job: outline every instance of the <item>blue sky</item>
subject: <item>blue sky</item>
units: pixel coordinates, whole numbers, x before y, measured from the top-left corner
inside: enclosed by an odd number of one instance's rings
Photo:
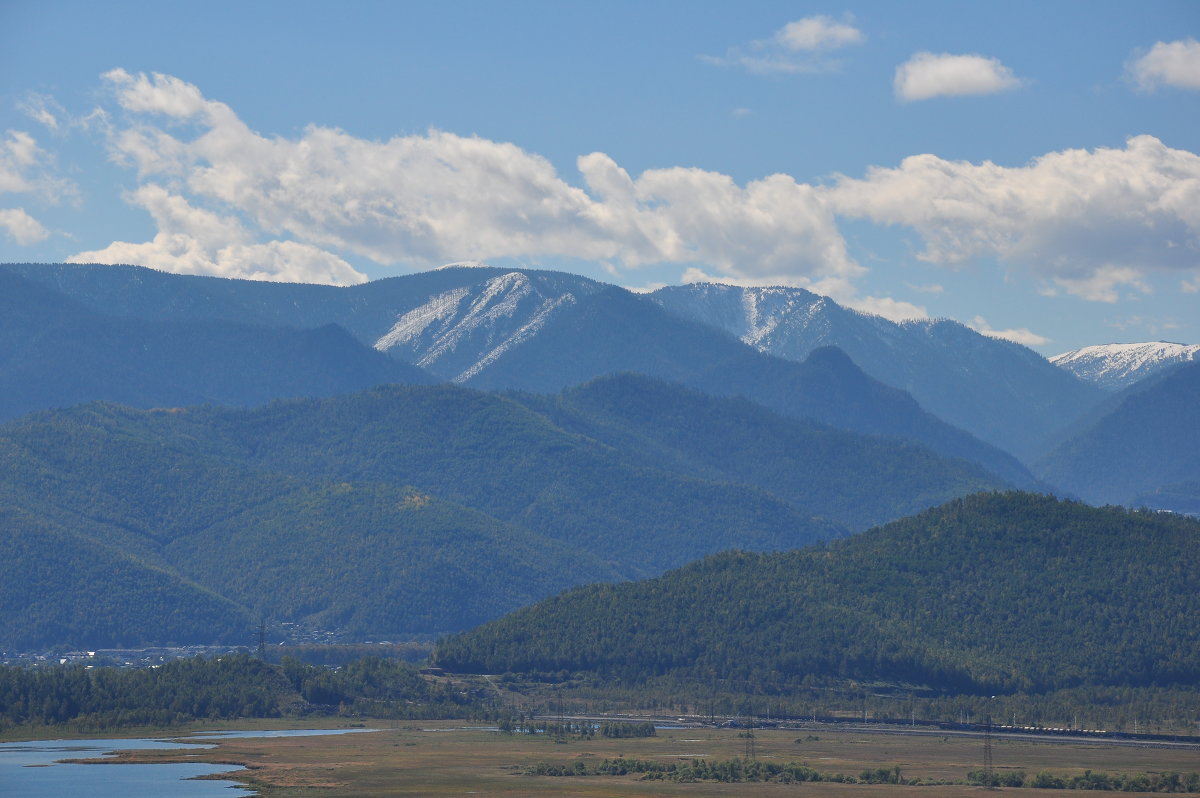
[[[465,261],[565,269],[637,289],[698,279],[806,286],[848,305],[893,317],[947,317],[1027,343],[1045,354],[1111,341],[1200,339],[1200,2],[655,3],[81,3],[0,1],[0,261],[132,262],[172,271],[270,279],[350,283]]]

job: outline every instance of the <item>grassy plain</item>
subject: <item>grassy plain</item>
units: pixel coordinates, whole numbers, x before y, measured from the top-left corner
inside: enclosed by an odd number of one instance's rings
[[[699,728],[661,730],[656,738],[572,739],[562,744],[544,735],[505,735],[455,721],[382,722],[378,732],[337,736],[227,740],[213,750],[186,755],[189,761],[235,762],[247,767],[233,776],[271,798],[325,796],[458,796],[471,794],[517,798],[540,796],[709,796],[802,794],[838,797],[900,795],[948,797],[979,796],[983,788],[968,785],[912,786],[822,783],[784,784],[678,784],[642,780],[637,776],[552,777],[523,775],[526,768],[541,762],[561,764],[618,757],[685,762],[693,758],[725,760],[745,755],[745,740],[729,729]],[[900,767],[905,779],[960,781],[982,763],[983,743],[977,738],[931,735],[879,734],[859,730],[818,728],[756,731],[756,758],[767,761],[802,762],[822,772],[856,775],[865,769]],[[1200,770],[1200,750],[1114,745],[1097,742],[1028,741],[995,739],[992,752],[997,772],[1021,768],[1031,775],[1043,769],[1062,775],[1093,771],[1137,773],[1176,772]],[[179,752],[139,752],[128,759],[139,761],[179,759]],[[1062,796],[1062,791],[1019,788],[1017,796]]]

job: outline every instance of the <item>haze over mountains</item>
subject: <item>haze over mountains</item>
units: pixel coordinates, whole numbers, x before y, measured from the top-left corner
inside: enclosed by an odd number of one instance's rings
[[[800,289],[688,285],[643,296],[577,276],[546,271],[451,268],[343,288],[179,276],[128,266],[0,264],[0,421],[0,497],[4,515],[0,647],[239,639],[262,616],[371,637],[461,630],[576,584],[648,577],[724,549],[778,551],[845,536],[977,492],[1017,488],[1190,512],[1200,510],[1199,364],[1167,367],[1117,393],[1106,392],[1021,347],[946,321],[898,324],[852,312]],[[107,623],[91,624],[90,607],[100,607]]]
[[[577,583],[651,575],[723,549],[783,550],[834,537],[959,496],[1004,485],[979,467],[941,458],[921,447],[785,419],[745,401],[715,399],[646,378],[621,376],[576,389],[560,397],[504,397],[453,386],[386,386],[342,397],[281,401],[256,410],[205,408],[141,411],[103,403],[40,413],[0,426],[0,492],[7,515],[2,568],[7,593],[0,648],[70,640],[95,645],[162,640],[163,624],[147,622],[147,614],[172,617],[172,640],[196,642],[230,636],[262,615],[369,637],[460,630]],[[118,603],[109,626],[92,629],[87,608]]]

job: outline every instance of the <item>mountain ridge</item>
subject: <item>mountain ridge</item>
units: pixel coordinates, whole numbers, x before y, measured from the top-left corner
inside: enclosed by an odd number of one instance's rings
[[[1084,347],[1054,356],[1049,359],[1051,363],[1109,391],[1118,391],[1169,367],[1200,359],[1200,345],[1189,345],[1162,341],[1137,343],[1114,343]]]
[[[797,287],[743,287],[714,283],[694,283],[658,289],[647,296],[675,314],[719,327],[762,352],[798,362],[820,347],[837,346],[871,377],[910,393],[923,407],[943,419],[1028,461],[1041,452],[1045,438],[1103,396],[1095,388],[1049,365],[1042,356],[1019,344],[987,337],[953,320],[941,319],[898,322],[848,309],[825,297]]]

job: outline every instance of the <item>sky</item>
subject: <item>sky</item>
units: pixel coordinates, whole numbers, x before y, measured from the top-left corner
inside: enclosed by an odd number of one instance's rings
[[[806,287],[853,308],[898,319],[947,317],[1051,355],[1091,344],[1161,340],[1200,344],[1200,2],[652,2],[210,2],[201,4],[0,0],[0,262],[131,263],[179,273],[344,285],[464,262],[568,271],[638,290],[697,280]]]

